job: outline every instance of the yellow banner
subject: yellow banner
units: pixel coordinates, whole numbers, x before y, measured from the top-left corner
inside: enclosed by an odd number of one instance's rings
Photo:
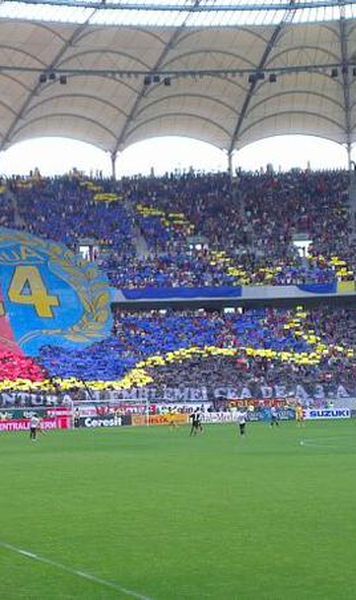
[[[356,291],[356,282],[354,281],[343,281],[338,283],[338,293],[342,294],[346,294],[353,293]]]
[[[188,415],[179,413],[177,414],[153,415],[149,415],[149,425],[163,425],[178,424],[180,425],[187,424],[188,420]],[[147,417],[144,415],[132,415],[132,425],[137,426],[147,425]]]

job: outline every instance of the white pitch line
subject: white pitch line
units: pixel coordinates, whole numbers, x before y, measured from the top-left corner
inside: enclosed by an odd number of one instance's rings
[[[300,446],[303,446],[311,448],[319,448],[349,450],[349,449],[353,450],[356,446],[354,444],[343,446],[338,445],[338,440],[347,441],[354,438],[352,438],[349,436],[344,436],[340,438],[325,437],[327,438],[312,438],[314,439],[309,438],[299,441]]]
[[[301,446],[314,447],[330,448],[334,449],[336,447],[334,443],[329,443],[326,441],[320,440],[321,443],[319,443],[319,440],[305,439],[306,440],[301,440],[300,443]]]
[[[52,560],[14,546],[10,544],[0,541],[0,547],[41,563],[46,564],[71,574],[93,582],[100,585],[110,588],[137,600],[154,600],[151,598],[134,591],[128,589],[117,584],[95,576],[89,573],[84,572],[80,570],[73,569],[67,566]]]

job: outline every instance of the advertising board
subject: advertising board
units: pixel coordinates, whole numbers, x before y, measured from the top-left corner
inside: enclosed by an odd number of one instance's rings
[[[114,414],[107,414],[105,415],[100,415],[92,416],[80,417],[79,422],[79,427],[90,428],[98,428],[103,427],[107,428],[116,427],[120,427],[124,425],[131,425],[131,415],[118,416]]]
[[[230,412],[210,412],[202,413],[202,417],[201,419],[203,423],[229,423],[236,422],[238,411],[232,411]],[[251,411],[247,411],[247,420],[250,422],[264,421],[265,422],[270,420],[270,410],[267,408],[262,408]],[[277,413],[279,421],[295,420],[295,411],[292,409],[278,409]]]
[[[51,418],[47,417],[42,420],[40,426],[40,430],[47,431],[59,429],[69,429],[71,426],[71,417],[53,417]],[[4,420],[0,421],[0,432],[14,432],[29,431],[30,427],[30,419],[14,419],[10,420]]]
[[[307,420],[318,420],[347,419],[351,418],[351,410],[348,408],[334,408],[330,409],[304,409],[304,418]]]
[[[155,414],[149,416],[149,425],[169,425],[173,424],[182,425],[187,424],[188,420],[188,414],[177,413],[179,414],[169,414],[159,415]],[[147,425],[147,417],[144,415],[132,415],[132,425],[136,426],[140,426]]]

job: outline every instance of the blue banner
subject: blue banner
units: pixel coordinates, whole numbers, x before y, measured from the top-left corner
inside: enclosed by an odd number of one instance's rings
[[[0,228],[0,284],[1,288],[0,345],[7,347],[15,344],[27,354],[36,355],[41,346],[52,345],[80,348],[105,338],[110,333],[112,322],[110,306],[110,291],[107,279],[94,265],[82,261],[63,245],[34,237],[23,232]]]
[[[223,286],[221,287],[176,287],[168,288],[148,287],[141,289],[124,289],[120,290],[127,300],[159,300],[182,299],[193,299],[202,298],[206,299],[229,298],[236,298],[241,297],[242,287],[233,287]]]
[[[253,412],[248,414],[248,420],[254,422],[252,421],[256,421],[271,422],[271,412],[270,408],[258,408]],[[295,409],[291,408],[278,408],[277,411],[277,419],[280,421],[284,421],[295,420]]]
[[[337,285],[336,281],[331,283],[324,283],[317,284],[319,283],[311,284],[302,284],[297,286],[299,289],[305,292],[308,292],[316,294],[333,294],[337,292]]]

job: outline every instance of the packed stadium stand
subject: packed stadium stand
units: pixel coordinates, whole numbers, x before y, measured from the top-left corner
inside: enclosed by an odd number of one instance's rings
[[[297,171],[283,174],[259,174],[239,173],[232,179],[226,174],[186,175],[161,178],[141,178],[125,179],[119,183],[103,180],[95,182],[78,177],[17,179],[9,180],[5,201],[8,207],[2,221],[42,237],[60,241],[78,252],[81,240],[88,238],[99,246],[94,258],[108,273],[112,284],[119,288],[231,286],[242,285],[282,285],[354,280],[355,242],[351,242],[352,225],[348,209],[348,174],[344,172],[321,172]],[[300,256],[293,241],[302,235],[309,243],[308,255]],[[144,241],[139,253],[134,246],[133,240],[136,234]]]
[[[44,345],[36,360],[4,352],[0,359],[2,374],[1,390],[20,389],[54,389],[55,383],[65,390],[84,388],[87,383],[96,390],[125,389],[143,386],[156,386],[162,390],[165,386],[206,386],[210,391],[222,385],[254,388],[271,385],[286,386],[308,386],[321,384],[334,393],[337,386],[342,385],[348,394],[352,392],[356,374],[355,351],[355,309],[314,308],[307,311],[301,307],[293,310],[277,309],[256,309],[238,310],[230,313],[195,310],[142,311],[134,313],[116,309],[112,336],[82,351]]]
[[[43,178],[38,173],[27,178],[15,177],[2,181],[2,225],[65,244],[77,254],[87,239],[93,250],[85,259],[99,265],[114,286],[125,289],[268,285],[318,284],[354,280],[355,256],[347,201],[349,176],[344,172],[293,171],[288,173],[237,173],[233,179],[224,174],[187,174],[176,176],[124,179],[118,183],[108,180],[90,180],[77,173],[64,177]],[[65,389],[83,388],[83,381],[98,390],[194,385],[215,389],[220,385],[245,385],[249,388],[264,385],[321,384],[331,390],[340,385],[351,392],[355,378],[355,310],[325,307],[309,309],[246,309],[227,314],[221,310],[213,312],[202,309],[129,312],[116,308],[112,335],[103,341],[79,350],[44,344],[33,359],[4,350],[1,357],[2,389],[53,389],[53,384]],[[310,243],[307,254],[301,256],[293,242],[301,233]]]

